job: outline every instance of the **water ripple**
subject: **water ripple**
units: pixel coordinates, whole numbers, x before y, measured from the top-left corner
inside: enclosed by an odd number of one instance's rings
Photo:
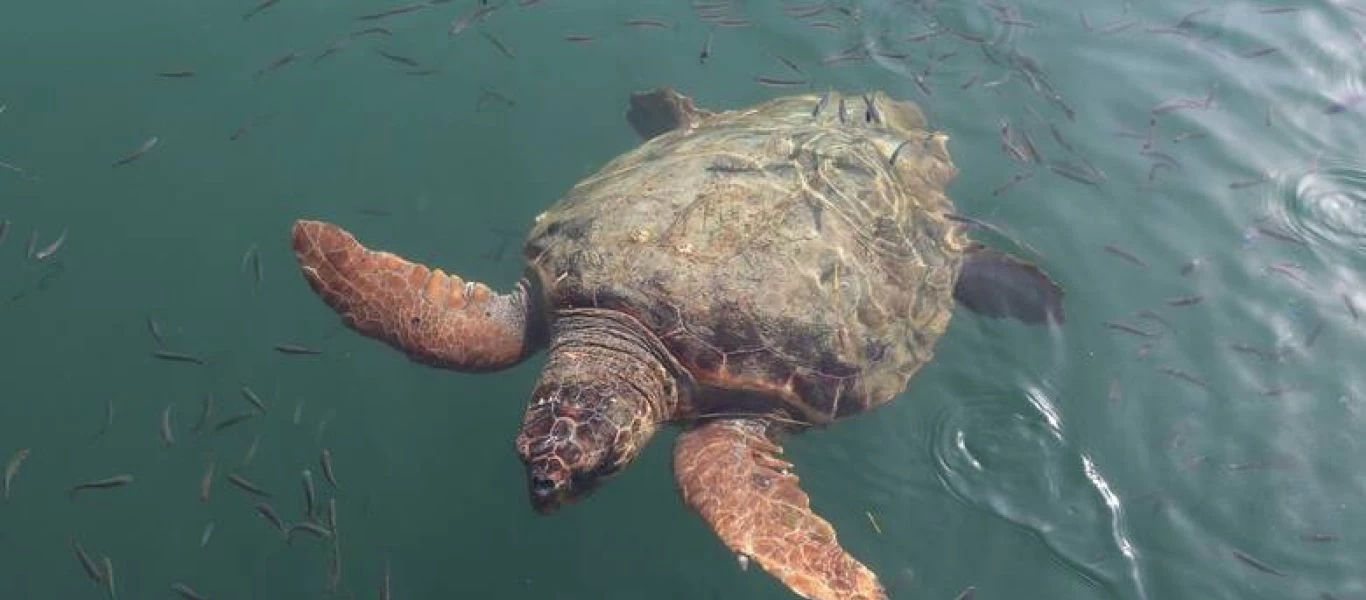
[[[1274,195],[1270,209],[1273,219],[1289,230],[1316,243],[1349,250],[1358,254],[1366,254],[1366,168],[1345,160],[1336,160],[1288,179]]]
[[[939,478],[959,500],[998,516],[1036,535],[1060,563],[1079,576],[1122,597],[1147,598],[1138,563],[1138,553],[1126,530],[1122,502],[1091,457],[1072,448],[1055,402],[1044,389],[1026,387],[1024,403],[996,399],[966,403],[948,408],[936,415],[931,436],[932,454]]]

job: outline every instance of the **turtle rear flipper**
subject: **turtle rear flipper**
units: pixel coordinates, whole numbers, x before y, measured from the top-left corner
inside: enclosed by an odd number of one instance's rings
[[[1049,322],[1063,323],[1065,318],[1062,302],[1063,292],[1060,286],[1054,282],[1037,266],[993,249],[975,243],[966,253],[954,292],[955,299],[971,310],[989,317],[1009,316],[1030,324]]]
[[[464,282],[461,278],[422,266],[390,253],[368,250],[346,231],[326,222],[299,220],[293,226],[293,247],[310,287],[356,331],[389,344],[418,362],[459,371],[475,372],[496,370],[514,365],[539,348],[543,338],[524,281],[508,294],[497,294],[481,283]]]
[[[630,98],[630,107],[627,112],[627,119],[639,136],[645,141],[672,130],[690,127],[698,120],[713,113],[697,108],[691,98],[679,93],[671,87],[661,87],[647,92],[633,93]]]
[[[813,600],[887,600],[887,595],[874,573],[846,552],[838,543],[833,527],[810,509],[808,496],[800,489],[798,479],[790,470],[792,465],[778,457],[782,450],[766,436],[766,423],[756,419],[728,419],[709,422],[684,432],[678,438],[674,454],[675,477],[686,503],[701,515],[723,542],[744,561],[751,559],[801,597]]]

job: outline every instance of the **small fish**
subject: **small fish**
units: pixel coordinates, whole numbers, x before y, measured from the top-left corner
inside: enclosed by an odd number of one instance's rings
[[[335,410],[330,410],[323,415],[319,420],[316,429],[315,438],[317,442],[320,442],[324,432],[329,424],[331,419],[335,417]]]
[[[375,52],[379,55],[391,61],[408,66],[415,67],[419,66],[421,64],[413,59],[388,52],[382,49],[376,49]]]
[[[334,536],[339,533],[338,526],[336,497],[332,498],[329,498],[328,507],[326,518],[328,528],[332,531]]]
[[[106,420],[100,431],[95,434],[94,439],[97,439],[112,428],[114,422],[115,412],[115,408],[113,398],[106,398]]]
[[[155,358],[173,362],[183,362],[192,363],[200,365],[204,365],[208,364],[205,360],[197,356],[186,353],[166,350],[159,350],[152,353]]]
[[[1239,550],[1235,549],[1231,551],[1233,556],[1242,562],[1261,572],[1286,578],[1286,574],[1247,554]]]
[[[408,13],[427,8],[432,5],[428,2],[417,2],[399,6],[378,12],[359,16],[357,20],[377,20],[392,16]]]
[[[8,219],[0,219],[0,242],[3,242],[11,228],[12,222]]]
[[[332,537],[332,532],[321,525],[308,521],[301,521],[290,527],[286,533],[287,540],[292,542],[292,538],[295,532],[302,532],[309,533],[321,539],[327,539]]]
[[[310,469],[304,468],[301,473],[302,481],[303,499],[304,497],[305,518],[310,519],[314,516],[317,510],[315,489]]]
[[[340,546],[334,536],[333,541],[331,559],[329,563],[328,581],[326,587],[327,593],[334,593],[338,589],[342,572],[342,568]]]
[[[251,463],[258,450],[261,434],[258,433],[253,439],[244,454],[244,456],[239,468],[245,468]]]
[[[448,31],[448,36],[454,36],[460,34],[471,25],[477,21],[485,19],[502,5],[483,5],[471,12],[453,21]]]
[[[764,76],[756,76],[752,79],[759,84],[771,87],[794,87],[808,84],[810,80],[800,79],[789,79]]]
[[[161,414],[161,426],[160,430],[163,443],[168,447],[173,446],[175,442],[172,426],[172,413],[173,405],[168,404]]]
[[[334,474],[331,451],[327,448],[323,448],[320,457],[320,463],[324,477],[335,490],[339,487]]]
[[[1307,288],[1312,286],[1308,281],[1304,279],[1299,270],[1298,266],[1288,263],[1280,263],[1278,262],[1265,267],[1266,271],[1279,274]]]
[[[1069,167],[1062,163],[1051,162],[1045,165],[1051,171],[1061,176],[1081,184],[1095,186],[1099,186],[1099,181],[1093,177],[1077,171]]]
[[[256,15],[278,3],[280,0],[263,0],[251,10],[245,14],[242,19],[244,23]]]
[[[1177,134],[1171,138],[1173,143],[1179,143],[1186,140],[1201,139],[1208,136],[1208,132],[1192,131],[1186,131]]]
[[[812,114],[813,118],[819,115],[819,114],[828,104],[831,91],[827,89],[822,95],[817,104],[813,109]]]
[[[200,499],[202,503],[207,503],[210,498],[216,465],[216,461],[211,459],[207,465],[204,473],[201,478],[200,485]]]
[[[1203,265],[1203,259],[1199,257],[1191,259],[1182,265],[1179,272],[1182,276],[1186,276],[1198,269]]]
[[[384,569],[381,588],[380,587],[379,600],[390,600],[390,565],[388,560],[386,558]]]
[[[800,67],[793,61],[781,55],[775,54],[770,55],[789,69],[796,73],[805,75]]]
[[[245,399],[262,414],[267,414],[267,409],[263,402],[257,394],[247,386],[241,386],[241,393],[244,399]]]
[[[253,74],[253,81],[259,80],[265,75],[278,70],[296,61],[299,57],[298,53],[291,51],[276,58],[259,70]]]
[[[1293,234],[1284,232],[1275,228],[1263,226],[1259,226],[1255,228],[1258,232],[1274,239],[1307,247],[1310,246],[1308,242],[1302,238]]]
[[[515,55],[508,46],[505,45],[501,40],[481,28],[478,32],[487,40],[502,54],[509,59],[514,59]]]
[[[175,582],[170,587],[170,589],[178,594],[185,600],[206,600],[205,598],[187,585],[179,582]]]
[[[278,344],[274,346],[275,350],[283,354],[296,355],[319,355],[323,353],[322,351],[298,345],[290,344]]]
[[[121,474],[112,477],[89,481],[73,486],[68,493],[73,496],[78,492],[83,490],[104,489],[112,489],[126,486],[134,481],[134,476],[127,474]]]
[[[909,140],[905,140],[898,144],[889,158],[889,166],[894,166],[901,152],[910,142]]]
[[[305,402],[301,398],[296,404],[293,414],[292,422],[294,426],[300,425]]]
[[[102,572],[82,546],[73,536],[70,541],[77,558],[83,569],[91,580],[97,583],[102,583],[104,578]]]
[[[973,600],[975,596],[975,586],[969,586],[964,589],[956,596],[954,600]]]
[[[1312,534],[1307,534],[1300,537],[1301,540],[1307,542],[1314,543],[1335,542],[1339,540],[1338,536],[1332,534],[1322,533],[1314,533]]]
[[[1029,171],[1031,172],[1013,174],[1006,182],[992,190],[992,196],[998,196],[1004,193],[1019,183],[1033,177],[1035,171]]]
[[[1266,7],[1259,9],[1259,12],[1263,14],[1281,14],[1297,12],[1303,9],[1303,7],[1295,6],[1282,6],[1278,7]]]
[[[351,33],[348,37],[353,39],[355,38],[373,34],[389,37],[393,35],[392,31],[384,27],[377,26],[359,30]]]
[[[256,511],[260,514],[275,527],[282,537],[288,537],[288,529],[286,525],[272,507],[268,503],[262,502],[255,506]]]
[[[242,490],[261,497],[271,497],[271,494],[262,489],[240,475],[236,473],[230,473],[227,477],[230,483]]]
[[[675,26],[671,23],[666,21],[655,19],[648,19],[637,18],[625,20],[624,24],[629,27],[646,28],[672,29]]]
[[[117,600],[116,581],[114,569],[110,558],[106,555],[102,557],[104,581],[106,588],[111,600]]]
[[[958,86],[960,90],[965,90],[969,88],[974,84],[980,79],[981,75],[980,73],[974,73],[974,74]]]
[[[1103,323],[1107,328],[1132,334],[1143,337],[1155,337],[1157,334],[1147,331],[1141,329],[1132,325],[1117,321],[1107,321]]]
[[[3,499],[8,500],[10,496],[12,482],[19,472],[22,465],[30,453],[30,448],[24,448],[17,451],[8,461],[4,472],[3,487]]]
[[[1353,321],[1359,320],[1359,313],[1353,302],[1351,297],[1344,293],[1341,296],[1341,297],[1349,313],[1352,317]]]
[[[131,153],[113,163],[112,166],[116,168],[133,162],[139,159],[155,147],[159,142],[159,137],[153,136],[144,141],[140,147]]]
[[[67,229],[64,228],[55,240],[43,248],[35,250],[32,254],[32,258],[37,261],[43,261],[55,254],[63,245],[66,239],[67,233]]]
[[[566,41],[574,43],[590,43],[596,41],[596,37],[591,35],[579,34],[568,34],[562,37]]]
[[[1366,99],[1366,94],[1358,93],[1354,93],[1334,101],[1324,108],[1323,112],[1326,114],[1336,114],[1344,112],[1358,104],[1364,99]]]
[[[1190,296],[1178,297],[1167,300],[1167,304],[1171,306],[1175,306],[1179,307],[1184,306],[1188,306],[1200,303],[1204,300],[1204,295],[1192,295]]]
[[[1157,370],[1167,375],[1187,382],[1208,390],[1209,388],[1208,384],[1201,379],[1193,375],[1182,370],[1168,367],[1161,367]]]
[[[164,346],[166,343],[159,324],[152,317],[148,316],[146,319],[146,323],[150,334],[159,346]]]
[[[492,99],[505,107],[515,107],[517,104],[515,100],[495,90],[483,89],[475,107],[476,112],[480,111],[485,102]],[[376,215],[372,213],[366,213],[375,216],[387,216],[387,214],[383,215]]]
[[[228,418],[215,425],[214,431],[220,431],[253,418],[260,414],[257,410],[250,410]]]
[[[1246,344],[1242,343],[1233,343],[1228,346],[1233,350],[1245,354],[1251,355],[1268,362],[1273,362],[1279,360],[1280,355],[1273,351],[1269,351]]]
[[[164,78],[185,78],[194,77],[197,73],[193,70],[182,70],[180,71],[169,71],[157,72],[156,76]]]
[[[202,430],[212,415],[215,401],[213,392],[207,392],[203,401],[201,414],[198,420],[192,429],[196,433]]]
[[[1263,57],[1279,51],[1279,49],[1274,47],[1267,47],[1239,53],[1238,56],[1243,58],[1252,59]]]
[[[866,515],[872,527],[877,534],[881,535],[883,532],[873,515],[870,511],[865,511],[865,515]]]
[[[714,37],[715,28],[714,26],[710,29],[699,54],[699,64],[705,64],[706,60],[711,56],[711,50]]]
[[[1141,268],[1148,269],[1148,264],[1133,254],[1113,244],[1108,244],[1104,246],[1105,250]]]
[[[206,525],[201,534],[200,543],[200,548],[206,547],[210,540],[215,529],[215,523],[211,521],[206,524]]]
[[[1166,330],[1175,331],[1175,329],[1171,324],[1155,312],[1149,309],[1135,311],[1134,315],[1137,317],[1154,321],[1162,325]]]

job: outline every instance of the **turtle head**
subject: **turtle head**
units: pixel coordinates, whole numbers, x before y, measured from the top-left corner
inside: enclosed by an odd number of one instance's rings
[[[561,318],[548,360],[527,407],[516,443],[518,453],[527,470],[529,495],[533,508],[544,515],[581,498],[633,461],[676,404],[676,386],[673,378],[654,355],[638,345],[612,325],[563,323]]]

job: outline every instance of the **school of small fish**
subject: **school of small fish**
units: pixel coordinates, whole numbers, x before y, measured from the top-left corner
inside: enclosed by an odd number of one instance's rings
[[[923,15],[924,26],[908,34],[885,27],[871,34],[860,25],[864,16],[857,0],[789,0],[781,3],[781,13],[819,35],[855,34],[855,42],[810,64],[770,51],[773,70],[751,75],[753,84],[780,90],[818,90],[817,71],[873,63],[892,64],[925,99],[948,87],[953,94],[998,93],[1012,80],[1052,109],[1053,117],[1026,105],[1034,119],[1024,122],[998,118],[999,151],[1020,168],[992,189],[991,196],[1001,196],[1050,174],[1095,191],[1113,183],[1113,179],[1064,134],[1078,112],[1052,83],[1040,62],[1005,43],[1012,29],[1034,30],[1044,26],[1001,0],[976,0],[996,31],[968,31],[946,25],[935,15],[939,2],[912,0],[898,3]],[[288,47],[247,75],[254,82],[280,77],[371,41],[370,54],[407,76],[439,75],[440,69],[392,49],[395,32],[383,25],[386,19],[419,12],[448,21],[447,37],[481,40],[498,60],[519,60],[517,37],[487,27],[502,11],[535,9],[540,0],[464,1],[426,0],[381,7],[355,17],[360,26],[313,53]],[[339,485],[332,450],[321,447],[316,468],[327,487],[315,484],[313,466],[300,470],[300,512],[278,510],[283,490],[265,489],[245,474],[262,438],[257,434],[237,467],[208,457],[199,484],[199,502],[211,502],[214,482],[222,480],[240,492],[244,509],[254,510],[282,542],[293,545],[297,533],[326,543],[330,565],[322,588],[336,594],[343,571],[337,518]],[[1209,394],[1227,397],[1238,392],[1220,389],[1203,376],[1180,367],[1148,360],[1155,348],[1179,331],[1162,313],[1207,309],[1219,299],[1197,291],[1197,279],[1216,257],[1194,256],[1181,265],[1164,265],[1113,243],[1095,245],[1136,276],[1169,273],[1191,283],[1187,292],[1154,299],[1150,307],[1099,322],[1101,328],[1138,341],[1138,360],[1152,363],[1153,371]],[[696,25],[640,14],[603,25],[598,31],[564,31],[559,38],[570,45],[591,45],[618,29],[684,38],[700,67],[725,58],[729,31],[755,27],[745,4],[734,0],[690,0]],[[1143,178],[1151,185],[1183,172],[1177,147],[1187,148],[1210,134],[1201,130],[1163,131],[1163,118],[1176,112],[1211,111],[1221,105],[1218,84],[1158,103],[1135,119],[1143,129],[1114,131],[1115,138],[1136,140],[1135,153],[1147,161]],[[1077,20],[1091,36],[1150,35],[1241,60],[1274,59],[1282,49],[1270,46],[1243,48],[1221,46],[1220,32],[1202,21],[1212,7],[1194,8],[1173,23],[1145,23],[1123,12],[1101,23],[1093,6],[1078,3]],[[1229,340],[1222,344],[1232,352],[1266,364],[1312,349],[1332,317],[1351,324],[1359,321],[1358,295],[1342,290],[1339,307],[1317,307],[1301,338],[1259,345],[1247,340]],[[214,393],[206,393],[190,433],[209,436],[257,419],[274,418],[264,397],[244,382],[238,388],[244,406],[217,417]],[[42,271],[34,290],[21,291],[6,300],[13,303],[44,289],[65,270],[60,253],[72,231],[54,227],[45,233],[32,229],[24,257]],[[211,359],[175,339],[155,316],[144,316],[153,359],[192,368],[212,366]],[[74,534],[68,541],[80,569],[113,600],[119,595],[112,557],[91,554]],[[168,131],[125,142],[128,150],[106,163],[108,168],[135,169],[177,143]],[[72,483],[66,490],[73,500],[138,486],[135,473],[105,473]],[[1279,245],[1269,252],[1310,249],[1307,238],[1261,219],[1246,226],[1244,241],[1266,240]],[[1306,290],[1319,286],[1345,286],[1321,281],[1299,262],[1271,259],[1261,267],[1266,277]],[[5,502],[25,493],[21,473],[34,448],[14,449],[5,464],[0,496]],[[266,283],[259,244],[252,242],[242,255],[239,268],[254,294]],[[516,110],[519,102],[505,91],[481,86],[472,110]],[[159,440],[168,449],[183,443],[174,406],[167,403],[160,413]],[[1287,578],[1289,574],[1240,549],[1230,548],[1227,556],[1261,574]],[[963,61],[981,57],[982,67],[961,81],[947,81],[940,69],[950,61]],[[283,339],[270,348],[281,355],[305,358],[325,355],[322,348]],[[495,228],[497,243],[483,258],[503,261],[522,232]],[[225,138],[234,143],[273,121],[275,112],[247,118]],[[1322,115],[1350,112],[1366,98],[1366,92],[1337,97],[1321,108]],[[269,18],[281,0],[260,0],[241,14],[244,26]],[[169,65],[149,74],[167,80],[204,79],[199,69]],[[1023,247],[1005,228],[969,216],[951,215],[955,221],[1002,236]],[[1274,181],[1268,172],[1226,183],[1230,193],[1253,189]],[[167,582],[167,590],[187,600],[207,598],[187,582]],[[1293,15],[1301,6],[1259,6],[1257,12],[1270,18]],[[1254,392],[1271,398],[1296,392],[1296,387],[1271,383]],[[38,178],[19,165],[0,160],[0,169],[31,182]],[[110,397],[97,439],[115,426],[115,403]],[[377,589],[380,598],[390,598],[391,574],[387,560]],[[1108,397],[1113,405],[1124,401],[1120,381],[1112,376]],[[1318,543],[1337,541],[1335,534],[1307,532],[1300,541]],[[199,546],[209,545],[216,525],[209,520],[199,536]],[[0,218],[0,245],[17,224]],[[388,208],[364,207],[360,212],[373,217],[389,216]],[[1366,9],[1343,3],[1339,8],[1365,18]],[[329,410],[318,422],[318,438],[335,413]],[[464,6],[452,15],[436,15],[447,4]],[[873,121],[877,108],[866,97],[863,109]],[[976,587],[968,586],[956,599],[972,600]],[[299,400],[291,418],[298,426],[304,404]],[[1265,464],[1228,464],[1230,470],[1245,470]],[[870,511],[869,524],[880,534],[883,530]],[[1366,47],[1366,35],[1353,28],[1361,47]],[[1311,173],[1318,168],[1316,159],[1299,172]],[[1205,456],[1190,458],[1191,466],[1205,463]],[[905,143],[889,155],[896,162]],[[1264,121],[1272,126],[1269,106]]]

